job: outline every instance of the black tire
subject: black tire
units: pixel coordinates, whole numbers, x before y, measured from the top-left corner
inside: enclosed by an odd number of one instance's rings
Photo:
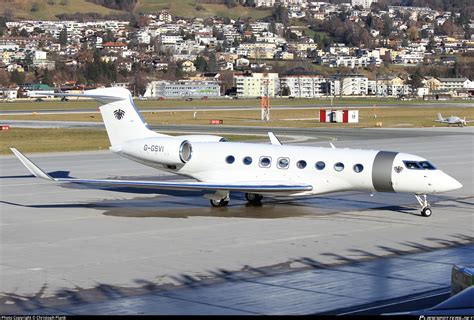
[[[245,196],[246,200],[251,203],[260,203],[263,198],[263,196],[259,194],[251,193],[246,193]]]
[[[223,200],[216,200],[210,199],[210,202],[213,207],[226,207],[229,203],[229,201],[227,200],[221,199]]]
[[[422,216],[426,217],[430,217],[432,214],[432,209],[429,207],[427,207],[423,209],[422,210],[421,212]]]

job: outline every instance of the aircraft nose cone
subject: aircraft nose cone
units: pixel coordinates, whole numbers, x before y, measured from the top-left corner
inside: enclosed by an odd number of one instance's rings
[[[444,189],[444,191],[451,191],[459,189],[463,187],[463,186],[460,182],[448,175],[445,175],[442,180],[442,189]]]

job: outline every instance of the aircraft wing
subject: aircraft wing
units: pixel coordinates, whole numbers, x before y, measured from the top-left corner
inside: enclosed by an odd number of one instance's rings
[[[197,182],[148,181],[126,180],[98,179],[100,180],[90,179],[60,178],[53,178],[42,170],[15,148],[11,148],[11,150],[27,169],[36,177],[56,182],[65,183],[74,183],[74,184],[117,187],[131,187],[170,190],[203,191],[216,191],[220,190],[256,193],[277,193],[300,192],[312,190],[312,186],[305,184],[294,184],[286,182],[276,181],[262,183],[258,181],[242,182],[225,182],[219,183]]]
[[[446,120],[434,120],[435,122],[446,123],[450,123]]]

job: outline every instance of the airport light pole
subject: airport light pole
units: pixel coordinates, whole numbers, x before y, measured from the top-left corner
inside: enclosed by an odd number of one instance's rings
[[[265,92],[262,94],[261,99],[261,120],[264,121],[269,121],[270,119],[270,110],[269,89],[269,83],[268,74],[264,72],[262,83]]]

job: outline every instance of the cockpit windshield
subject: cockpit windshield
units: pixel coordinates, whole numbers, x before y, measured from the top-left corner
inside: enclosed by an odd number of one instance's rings
[[[424,169],[430,170],[434,170],[436,169],[430,162],[426,161],[422,161],[417,163]]]
[[[403,161],[403,164],[404,162],[406,168],[410,169],[429,170],[436,170],[436,166],[435,168],[430,162],[426,161]]]

